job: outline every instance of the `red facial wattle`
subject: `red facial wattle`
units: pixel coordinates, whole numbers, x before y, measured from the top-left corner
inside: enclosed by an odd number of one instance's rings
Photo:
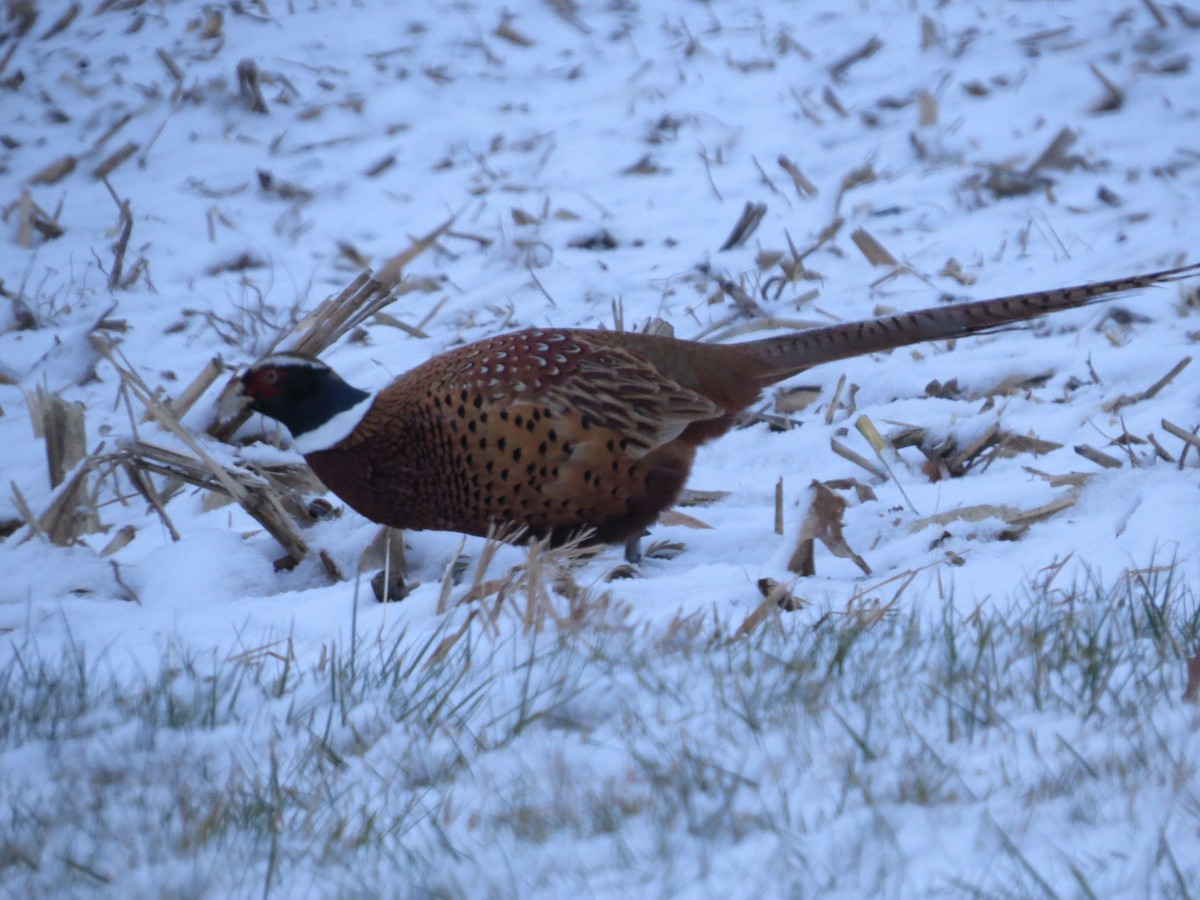
[[[250,372],[244,382],[244,392],[248,397],[271,399],[278,398],[282,393],[282,381],[277,370],[273,368],[264,369]]]

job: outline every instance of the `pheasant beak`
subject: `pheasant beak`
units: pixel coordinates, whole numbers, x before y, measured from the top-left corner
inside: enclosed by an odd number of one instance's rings
[[[218,420],[223,422],[231,420],[248,409],[252,408],[253,399],[246,394],[244,382],[242,376],[235,376],[226,386],[217,402],[217,412]]]

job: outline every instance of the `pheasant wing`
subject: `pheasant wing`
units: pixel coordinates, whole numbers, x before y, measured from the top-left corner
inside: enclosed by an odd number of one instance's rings
[[[674,440],[692,423],[718,418],[725,415],[725,410],[695,391],[683,386],[647,361],[616,347],[595,347],[580,355],[572,377],[549,383],[540,400],[558,416],[578,416],[582,430],[597,428],[617,435],[625,456],[636,459]]]

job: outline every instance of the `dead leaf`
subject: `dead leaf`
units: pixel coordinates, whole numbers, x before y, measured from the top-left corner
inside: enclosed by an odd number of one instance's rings
[[[808,601],[796,596],[788,589],[787,585],[770,578],[762,578],[757,581],[756,586],[765,599],[774,601],[780,609],[790,612],[799,610],[808,605]]]
[[[814,540],[820,540],[832,554],[841,558],[850,559],[867,575],[871,574],[870,566],[848,546],[842,532],[842,520],[847,501],[825,485],[815,480],[811,484],[813,499],[802,525],[797,547],[788,564],[788,570],[807,577],[816,573],[813,556]]]
[[[712,526],[696,518],[674,509],[663,512],[659,519],[659,524],[666,526],[681,526],[696,529],[711,529]]]

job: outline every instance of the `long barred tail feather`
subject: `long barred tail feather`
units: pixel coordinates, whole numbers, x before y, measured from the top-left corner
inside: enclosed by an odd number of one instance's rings
[[[982,333],[1058,311],[1080,307],[1124,293],[1200,275],[1200,262],[1189,265],[1138,275],[1062,288],[919,310],[874,319],[821,327],[788,335],[738,344],[765,362],[776,364],[780,372],[798,372],[819,364],[933,340],[946,339]]]

